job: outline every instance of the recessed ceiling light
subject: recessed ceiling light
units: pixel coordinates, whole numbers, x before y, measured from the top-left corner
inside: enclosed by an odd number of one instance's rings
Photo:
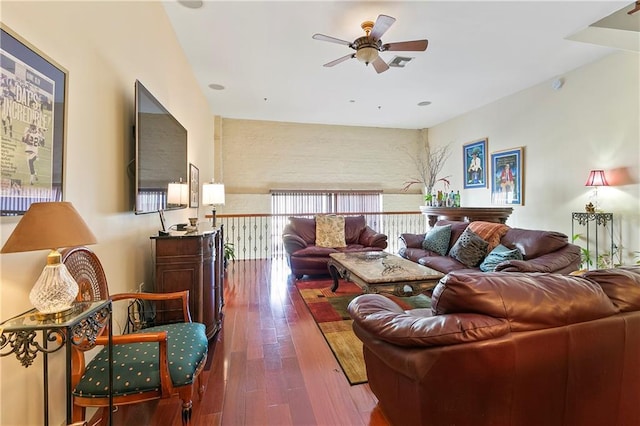
[[[203,5],[203,1],[201,0],[178,0],[178,3],[184,6],[185,7],[192,9],[197,9],[202,7]]]
[[[427,106],[431,104],[431,101],[422,101],[417,104],[419,106]]]
[[[209,84],[208,87],[213,90],[223,90],[226,88],[222,85],[213,83],[211,84]]]

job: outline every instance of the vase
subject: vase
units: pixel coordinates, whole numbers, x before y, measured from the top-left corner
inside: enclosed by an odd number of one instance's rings
[[[432,192],[431,193],[432,188],[430,188],[423,184],[422,191],[424,201],[424,205],[428,206],[432,206],[433,205]]]

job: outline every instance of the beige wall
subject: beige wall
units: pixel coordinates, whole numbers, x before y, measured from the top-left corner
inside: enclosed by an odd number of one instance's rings
[[[2,0],[2,23],[64,67],[69,72],[64,198],[72,202],[97,236],[98,244],[92,247],[103,262],[112,293],[132,289],[139,283],[152,281],[152,246],[149,236],[158,230],[159,220],[156,214],[135,216],[132,212],[127,167],[133,125],[134,81],[138,78],[165,105],[188,130],[189,160],[199,167],[201,180],[213,178],[213,118],[178,43],[161,4],[154,2],[27,2]],[[12,355],[0,359],[0,425],[42,425],[42,396],[41,355],[34,365],[25,370]],[[8,318],[29,308],[28,292],[44,266],[44,252],[0,255],[0,318]],[[58,425],[64,421],[64,351],[51,355],[51,424]],[[195,214],[195,208],[167,212],[167,223],[186,222],[186,218]],[[19,218],[2,218],[0,223],[1,243],[6,241]],[[201,218],[206,212],[200,208]]]
[[[620,246],[624,262],[628,264],[633,262],[633,251],[640,251],[640,99],[640,54],[633,52],[618,52],[596,62],[563,75],[565,83],[561,90],[555,92],[551,87],[551,82],[546,82],[429,129],[429,140],[437,146],[450,142],[456,147],[454,161],[447,162],[444,173],[453,175],[452,186],[461,187],[462,144],[488,136],[488,151],[493,152],[524,146],[524,206],[516,206],[508,224],[525,228],[553,229],[571,235],[571,212],[583,212],[592,189],[583,185],[591,169],[604,169],[611,186],[599,189],[599,201],[604,210],[614,213],[614,243]],[[466,206],[490,206],[490,189],[474,189],[462,191],[462,203]]]
[[[405,181],[416,174],[407,169],[410,153],[415,151],[425,130],[416,130],[289,123],[228,119],[222,119],[221,128],[222,166],[224,183],[228,193],[225,206],[218,209],[219,213],[270,213],[269,191],[273,189],[371,189],[384,191],[385,209],[399,211],[416,210],[421,200],[419,185],[412,188],[413,194],[400,193]]]

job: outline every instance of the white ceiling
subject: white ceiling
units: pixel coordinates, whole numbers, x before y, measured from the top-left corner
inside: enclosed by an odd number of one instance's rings
[[[630,1],[394,1],[385,2],[363,1],[330,2],[326,1],[205,1],[200,9],[187,8],[175,1],[163,3],[213,114],[228,118],[400,128],[427,128],[537,84],[551,81],[569,71],[613,52],[614,48],[566,39],[622,8],[632,9]],[[315,32],[350,41],[364,34],[359,25],[366,20],[375,20],[380,13],[398,19],[382,37],[384,43],[427,38],[430,44],[426,52],[396,52],[416,58],[402,68],[392,68],[380,75],[354,58],[330,68],[321,65],[354,51],[347,46],[311,39]],[[223,85],[225,90],[212,90],[206,86],[213,83]],[[384,52],[380,55],[389,63],[395,52]],[[433,102],[428,107],[416,106],[421,101]]]

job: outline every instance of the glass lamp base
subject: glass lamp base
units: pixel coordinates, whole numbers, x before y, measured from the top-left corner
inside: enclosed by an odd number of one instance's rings
[[[57,314],[69,310],[78,293],[78,285],[63,263],[46,265],[42,273],[36,282],[29,295],[30,301],[40,314]]]

